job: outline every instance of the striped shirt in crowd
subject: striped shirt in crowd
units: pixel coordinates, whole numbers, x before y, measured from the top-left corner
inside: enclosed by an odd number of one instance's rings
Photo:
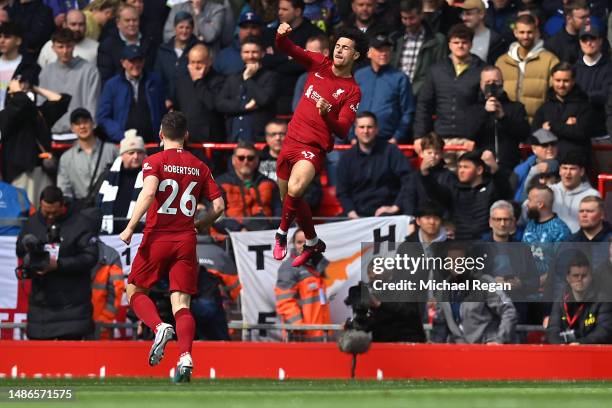
[[[425,36],[425,29],[421,28],[419,32],[415,34],[407,33],[404,34],[404,43],[401,61],[402,70],[413,82],[419,51],[423,44]]]

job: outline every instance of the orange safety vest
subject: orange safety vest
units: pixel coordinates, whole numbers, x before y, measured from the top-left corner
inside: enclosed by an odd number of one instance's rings
[[[112,248],[99,241],[99,260],[97,267],[94,271],[92,281],[92,292],[93,318],[95,322],[112,323],[115,319],[118,311],[121,305],[121,300],[125,290],[124,276],[120,261],[119,254]],[[101,331],[101,338],[105,339],[112,338],[110,329],[103,328]]]
[[[326,296],[326,285],[322,273],[329,262],[325,258],[320,262],[316,269],[308,264],[298,267],[292,267],[293,256],[281,263],[278,273],[277,283],[275,289],[277,314],[283,323],[296,325],[303,324],[331,324],[329,305]],[[301,337],[308,341],[322,341],[325,337],[324,330],[309,330],[305,331],[295,332],[293,337],[299,338]]]

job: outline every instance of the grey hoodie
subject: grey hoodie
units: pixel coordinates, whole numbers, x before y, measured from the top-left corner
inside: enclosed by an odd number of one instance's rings
[[[554,193],[554,199],[553,210],[567,225],[573,233],[577,232],[580,228],[578,220],[580,202],[584,197],[591,196],[600,196],[599,192],[593,188],[591,186],[588,181],[584,181],[573,190],[568,190],[563,186],[562,181],[551,186],[550,186]]]

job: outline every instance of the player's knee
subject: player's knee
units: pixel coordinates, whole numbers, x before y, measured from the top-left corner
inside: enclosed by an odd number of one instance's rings
[[[302,178],[296,177],[295,179],[291,180],[290,181],[288,187],[288,193],[293,197],[301,197],[304,193],[305,190],[307,186],[305,182]]]

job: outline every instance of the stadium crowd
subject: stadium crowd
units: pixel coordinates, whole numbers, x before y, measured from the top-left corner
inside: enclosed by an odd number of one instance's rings
[[[523,302],[501,291],[472,303],[468,294],[458,293],[446,302],[425,301],[423,309],[371,300],[377,341],[422,341],[425,321],[433,325],[430,341],[504,344],[526,340],[514,332],[517,324],[546,324],[549,343],[612,343],[612,311],[599,292],[612,293],[611,211],[590,182],[596,174],[612,170],[610,151],[594,153],[592,146],[612,145],[612,70],[608,3],[598,0],[463,0],[173,0],[0,0],[0,118],[2,218],[29,216],[17,246],[19,257],[27,253],[22,239],[26,231],[45,237],[46,226],[61,220],[69,245],[62,245],[63,259],[44,272],[58,276],[55,286],[72,294],[74,298],[45,293],[49,286],[33,284],[28,331],[30,338],[82,338],[91,335],[92,321],[113,322],[124,289],[115,253],[96,240],[97,234],[118,234],[125,226],[142,185],[143,158],[156,152],[161,118],[169,110],[180,110],[188,117],[189,143],[237,142],[232,154],[193,152],[211,167],[226,201],[226,218],[201,234],[198,248],[207,248],[218,259],[216,267],[201,265],[199,295],[193,303],[200,339],[229,339],[223,298],[237,299],[240,287],[231,256],[218,250],[230,231],[275,229],[281,206],[275,164],[287,130],[287,120],[304,92],[305,70],[275,47],[274,34],[280,22],[291,24],[290,40],[309,51],[331,55],[335,33],[342,27],[356,28],[367,34],[371,46],[354,73],[363,95],[349,139],[335,141],[352,145],[346,152],[329,154],[325,175],[311,184],[305,198],[316,213],[326,192],[335,191],[342,215],[351,218],[406,214],[416,218],[406,242],[421,245],[426,254],[431,243],[448,241],[521,242],[535,255],[536,280],[497,268],[490,276],[446,276],[449,280],[474,279],[507,282],[534,298],[553,291],[557,302]],[[283,262],[276,287],[278,316],[287,323],[329,323],[329,305],[303,288],[324,287],[325,257],[297,269]],[[581,252],[552,268],[556,253],[541,249],[570,242],[606,244],[587,256]],[[465,247],[451,245],[446,249],[453,258],[465,255]],[[413,143],[415,156],[407,157],[396,145]],[[73,143],[67,151],[52,150],[53,141]],[[2,226],[4,235],[18,235],[18,224]],[[304,238],[296,233],[293,252],[299,253]],[[321,332],[311,332],[304,337],[319,340]],[[54,313],[50,327],[41,323]],[[266,143],[261,152],[254,143]]]

